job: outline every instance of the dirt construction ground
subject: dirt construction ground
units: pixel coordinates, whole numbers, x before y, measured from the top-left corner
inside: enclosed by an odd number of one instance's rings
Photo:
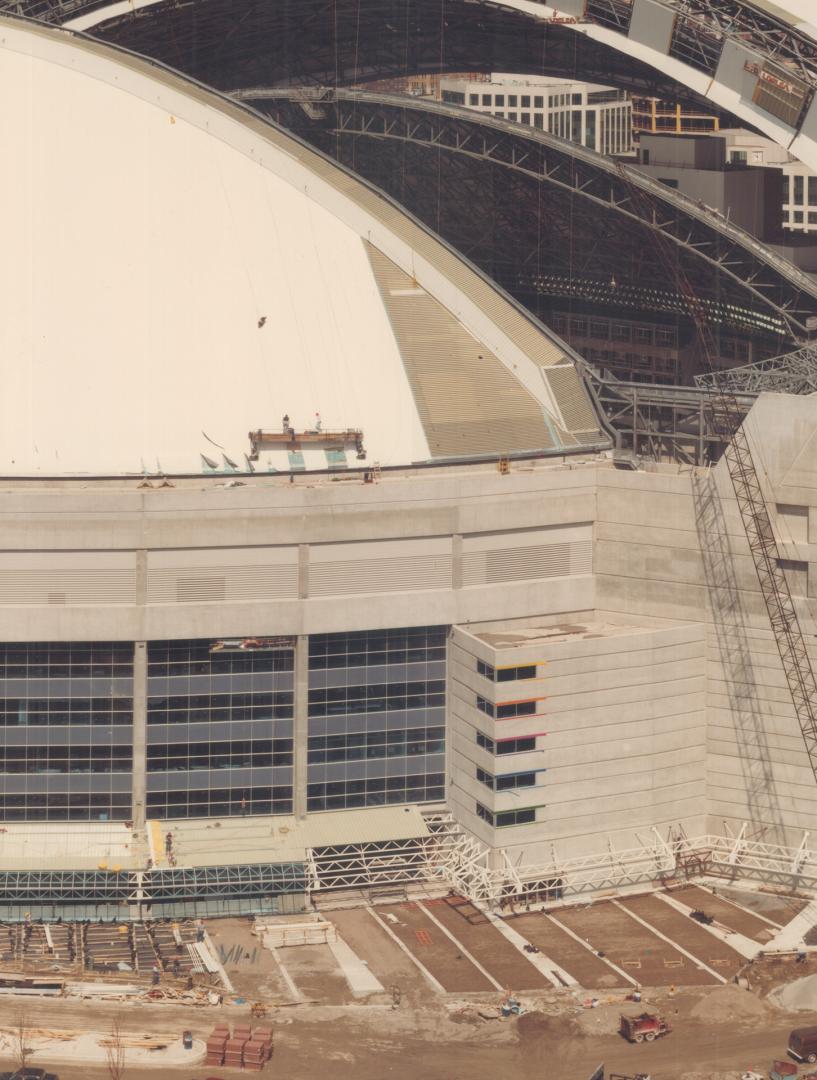
[[[753,1065],[765,1071],[774,1057],[783,1055],[788,1030],[796,1023],[817,1022],[817,1017],[789,1016],[775,1011],[747,991],[731,986],[680,991],[672,999],[665,993],[646,995],[647,1005],[668,1015],[676,1030],[652,1045],[629,1046],[615,1032],[622,1007],[617,1001],[591,1010],[577,1008],[568,990],[524,997],[530,1012],[511,1021],[480,1020],[471,1002],[429,1001],[419,1009],[407,1003],[394,1010],[387,1006],[303,1007],[281,1010],[274,1019],[274,1055],[261,1076],[305,1080],[325,1077],[334,1080],[495,1080],[512,1077],[516,1080],[585,1080],[601,1061],[609,1071],[632,1075],[636,1071],[649,1071],[654,1080],[701,1080],[721,1074],[736,1078],[740,1071]],[[29,1020],[39,1025],[81,1030],[90,1020],[102,1031],[119,1014],[126,1031],[159,1033],[187,1029],[205,1036],[214,1020],[245,1020],[248,1012],[237,1007],[193,1011],[170,1006],[130,1006],[126,1009],[59,1002],[26,1004]],[[125,1080],[201,1080],[209,1076],[236,1078],[249,1074],[221,1068],[126,1070]],[[54,1067],[62,1080],[106,1080],[106,1069]],[[13,1015],[13,1006],[4,1004],[3,1017]],[[631,1004],[623,1007],[636,1013],[639,1009]]]
[[[10,1030],[23,1013],[27,1027],[108,1033],[117,1018],[125,1033],[180,1036],[184,1029],[205,1040],[216,1023],[250,1023],[250,1003],[265,1002],[274,1035],[274,1054],[261,1076],[305,1080],[586,1080],[602,1061],[609,1074],[649,1073],[653,1080],[735,1080],[750,1067],[767,1076],[772,1059],[783,1057],[790,1028],[817,1023],[817,1012],[786,1013],[767,996],[775,987],[817,972],[817,952],[799,965],[793,955],[745,962],[722,940],[656,894],[517,914],[506,920],[504,933],[483,913],[457,896],[326,912],[344,944],[341,951],[329,944],[265,948],[247,918],[212,920],[207,929],[211,945],[233,988],[219,1006],[0,997],[0,1029]],[[731,908],[732,899],[678,890],[677,903],[710,911],[725,926],[729,917],[747,937],[797,909],[778,902],[766,906]],[[238,1080],[249,1073],[217,1066],[162,1067],[128,1067],[120,1080]],[[630,1045],[617,1033],[620,1013],[635,1015],[645,1009],[665,1015],[674,1031],[652,1044]],[[108,1069],[31,1060],[59,1074],[60,1080],[111,1080]],[[503,989],[512,989],[523,1005],[521,1017],[500,1018]],[[354,993],[355,978],[369,979],[367,992]],[[642,1003],[630,1001],[636,982],[641,987]],[[748,981],[748,991],[731,982],[735,974]],[[541,950],[537,955],[523,949],[525,941]],[[0,1053],[0,1069],[14,1067]],[[372,993],[372,975],[383,988]]]

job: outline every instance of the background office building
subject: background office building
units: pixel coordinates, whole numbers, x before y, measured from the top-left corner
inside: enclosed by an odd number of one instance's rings
[[[443,101],[537,128],[607,155],[626,154],[632,152],[632,105],[628,92],[594,84],[549,77],[523,76],[493,73],[488,82],[465,79],[443,78],[439,84]]]

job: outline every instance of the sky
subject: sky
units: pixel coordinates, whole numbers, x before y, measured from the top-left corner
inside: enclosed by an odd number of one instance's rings
[[[813,26],[817,26],[817,2],[814,0],[781,0],[780,6]]]

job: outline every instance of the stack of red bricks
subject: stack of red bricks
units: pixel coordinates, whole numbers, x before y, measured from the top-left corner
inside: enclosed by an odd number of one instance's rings
[[[205,1064],[220,1066],[224,1064],[225,1051],[226,1043],[229,1037],[229,1027],[226,1023],[222,1023],[215,1026],[210,1036],[207,1041],[206,1058]]]
[[[267,1027],[258,1027],[253,1031],[248,1024],[235,1024],[231,1038],[228,1024],[217,1024],[207,1041],[207,1055],[205,1064],[260,1071],[271,1057],[272,1051],[272,1029]]]
[[[261,1071],[265,1063],[270,1059],[272,1051],[272,1029],[258,1027],[252,1033],[250,1040],[244,1046],[244,1068],[254,1071]]]

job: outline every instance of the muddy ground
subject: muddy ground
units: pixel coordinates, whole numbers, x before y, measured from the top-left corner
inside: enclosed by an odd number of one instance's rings
[[[407,1002],[394,1011],[386,1003],[280,1008],[273,1016],[275,1055],[261,1076],[306,1080],[325,1077],[334,1080],[415,1080],[496,1080],[507,1077],[516,1080],[583,1080],[603,1061],[608,1070],[625,1074],[648,1070],[655,1080],[700,1080],[720,1074],[735,1077],[750,1066],[765,1072],[773,1058],[784,1055],[788,1030],[797,1024],[817,1023],[817,1014],[785,1014],[751,993],[732,985],[691,990],[645,992],[646,1007],[662,1011],[672,1021],[674,1032],[651,1045],[630,1046],[616,1032],[620,1010],[637,1011],[642,1006],[622,1005],[618,999],[590,1010],[579,1007],[568,990],[524,995],[526,1014],[508,1021],[479,1019],[478,1002],[496,1004],[500,995],[428,998],[421,1006]],[[247,1008],[237,1006],[192,1009],[173,1006],[86,1004],[77,1001],[26,1002],[28,1023],[64,1029],[107,1029],[118,1016],[126,1032],[177,1033],[186,1028],[205,1038],[215,1020],[246,1020]],[[173,1069],[127,1069],[124,1080],[202,1080],[209,1076],[229,1078],[249,1075],[220,1067]],[[53,1067],[63,1080],[106,1080],[105,1069]],[[7,1024],[18,1007],[18,999],[3,999],[1,1016]]]
[[[659,900],[647,897],[611,904],[559,909],[554,918],[530,912],[508,920],[508,925],[580,979],[586,989],[552,989],[529,960],[468,904],[435,902],[380,906],[375,914],[361,907],[330,913],[342,937],[383,987],[383,993],[355,1000],[328,945],[282,947],[270,953],[251,931],[251,919],[221,919],[207,924],[213,948],[235,990],[220,1007],[0,997],[0,1028],[10,1028],[22,1007],[30,1026],[69,1030],[109,1031],[117,1017],[126,1033],[179,1035],[186,1029],[204,1040],[216,1022],[248,1022],[251,1001],[265,1001],[275,1034],[274,1057],[260,1076],[311,1080],[586,1080],[599,1064],[625,1076],[648,1071],[654,1080],[733,1080],[750,1067],[766,1075],[772,1059],[784,1056],[789,1029],[817,1023],[817,1013],[786,1013],[767,998],[773,987],[817,972],[817,956],[797,965],[793,958],[762,960],[747,965],[721,942]],[[620,1012],[636,1014],[645,1008],[665,1014],[675,1030],[656,1043],[630,1046],[617,1033]],[[238,1080],[251,1074],[224,1067],[128,1068],[121,1080]],[[512,987],[524,1004],[524,1016],[507,1020],[480,1018],[480,1011],[495,1011],[503,996],[495,985]],[[111,1080],[105,1067],[52,1066],[62,1080]],[[656,922],[688,953],[682,957],[665,939],[648,935],[642,921]],[[745,979],[751,989],[718,984],[712,973]],[[761,934],[766,926],[743,913],[740,928]],[[640,1006],[626,1000],[637,980],[645,985]],[[719,918],[734,917],[725,903],[718,911]],[[664,985],[650,991],[648,977],[658,978]],[[392,1008],[393,988],[399,988],[400,1006]],[[776,918],[789,913],[766,905]],[[0,1057],[0,1069],[15,1066]],[[599,1007],[584,1007],[595,996]]]

